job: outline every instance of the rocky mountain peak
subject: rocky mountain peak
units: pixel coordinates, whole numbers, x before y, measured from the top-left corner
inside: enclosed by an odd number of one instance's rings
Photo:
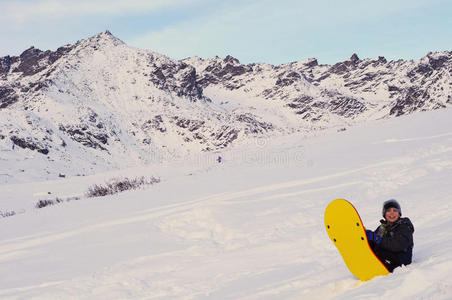
[[[63,56],[71,51],[75,47],[71,45],[67,45],[59,48],[55,51],[48,50],[44,51],[38,49],[33,46],[27,49],[18,56],[6,56],[0,58],[0,80],[4,81],[0,86],[4,85],[8,85],[8,79],[12,77],[15,78],[19,77],[26,78],[39,73],[45,70],[49,70],[49,66],[51,66]],[[30,89],[27,87],[22,87],[22,89],[26,90]],[[18,83],[14,84],[19,88]]]
[[[316,58],[311,58],[307,59],[304,63],[307,67],[312,67],[310,68],[318,66],[318,62]]]
[[[105,40],[116,41],[120,41],[123,43],[120,39],[115,36],[108,30],[101,32],[88,39],[89,40]]]
[[[355,52],[350,58],[349,60],[353,62],[358,62],[360,60],[357,54]]]
[[[107,49],[111,47],[121,46],[126,44],[121,40],[113,35],[110,31],[107,30],[91,37],[77,42],[75,46],[79,48],[90,48],[94,50]]]
[[[443,67],[448,63],[450,64],[450,63],[452,59],[452,52],[437,52],[435,53],[430,53],[426,55],[426,57],[428,62],[425,63],[427,63],[435,70],[437,70]]]
[[[236,64],[240,64],[240,63],[238,59],[233,57],[229,55],[227,55],[224,60],[225,63],[228,63],[236,65]]]
[[[383,56],[378,56],[377,61],[379,63],[381,63],[386,64],[387,62],[386,58]]]
[[[12,65],[16,60],[17,62],[18,57],[5,56],[0,58],[0,79],[6,80],[7,77]]]

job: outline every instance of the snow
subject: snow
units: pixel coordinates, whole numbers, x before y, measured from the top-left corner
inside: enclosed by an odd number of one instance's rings
[[[0,219],[0,298],[5,299],[382,299],[396,297],[400,299],[451,299],[452,273],[452,212],[450,186],[452,175],[452,109],[443,109],[386,120],[373,121],[339,132],[332,129],[316,137],[307,138],[300,134],[256,140],[222,152],[198,154],[185,159],[82,177],[74,177],[51,181],[0,185],[0,211],[16,211],[16,215]],[[414,261],[411,265],[396,269],[393,274],[361,283],[350,273],[324,230],[323,213],[328,203],[337,198],[349,199],[357,208],[366,227],[374,229],[378,226],[383,201],[393,197],[401,203],[403,215],[411,219],[415,227]],[[86,198],[85,193],[90,185],[103,183],[111,178],[153,176],[162,178],[160,183],[138,190],[97,198]],[[37,200],[76,197],[81,199],[39,209],[33,208]],[[218,155],[223,156],[223,164],[215,161]]]

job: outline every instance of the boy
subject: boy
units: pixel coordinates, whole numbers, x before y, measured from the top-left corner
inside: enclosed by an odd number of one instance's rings
[[[375,254],[386,267],[390,273],[397,267],[410,264],[412,260],[412,250],[414,245],[413,240],[414,227],[409,218],[401,218],[402,212],[399,204],[395,199],[391,199],[384,202],[382,212],[384,219],[380,221],[381,225],[373,232],[370,230],[366,230],[366,234],[371,248]]]

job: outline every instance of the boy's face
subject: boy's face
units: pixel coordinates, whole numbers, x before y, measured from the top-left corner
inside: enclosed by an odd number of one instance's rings
[[[397,221],[400,217],[400,214],[397,208],[392,207],[388,209],[387,209],[385,213],[385,218],[389,223],[393,223]]]

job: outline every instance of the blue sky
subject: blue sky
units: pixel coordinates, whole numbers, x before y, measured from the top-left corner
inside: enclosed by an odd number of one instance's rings
[[[17,55],[31,46],[46,50],[54,50],[60,46],[86,38],[108,29],[116,36],[131,46],[153,50],[177,59],[196,55],[204,58],[231,55],[244,63],[263,62],[278,64],[314,57],[321,63],[331,64],[347,59],[355,52],[361,58],[384,56],[389,59],[419,59],[430,51],[452,51],[452,0],[382,0],[378,1],[356,0],[338,0],[334,1],[318,0],[305,1],[301,0],[153,0],[149,1],[137,0],[80,0],[76,1],[62,0],[0,0],[0,56]]]

